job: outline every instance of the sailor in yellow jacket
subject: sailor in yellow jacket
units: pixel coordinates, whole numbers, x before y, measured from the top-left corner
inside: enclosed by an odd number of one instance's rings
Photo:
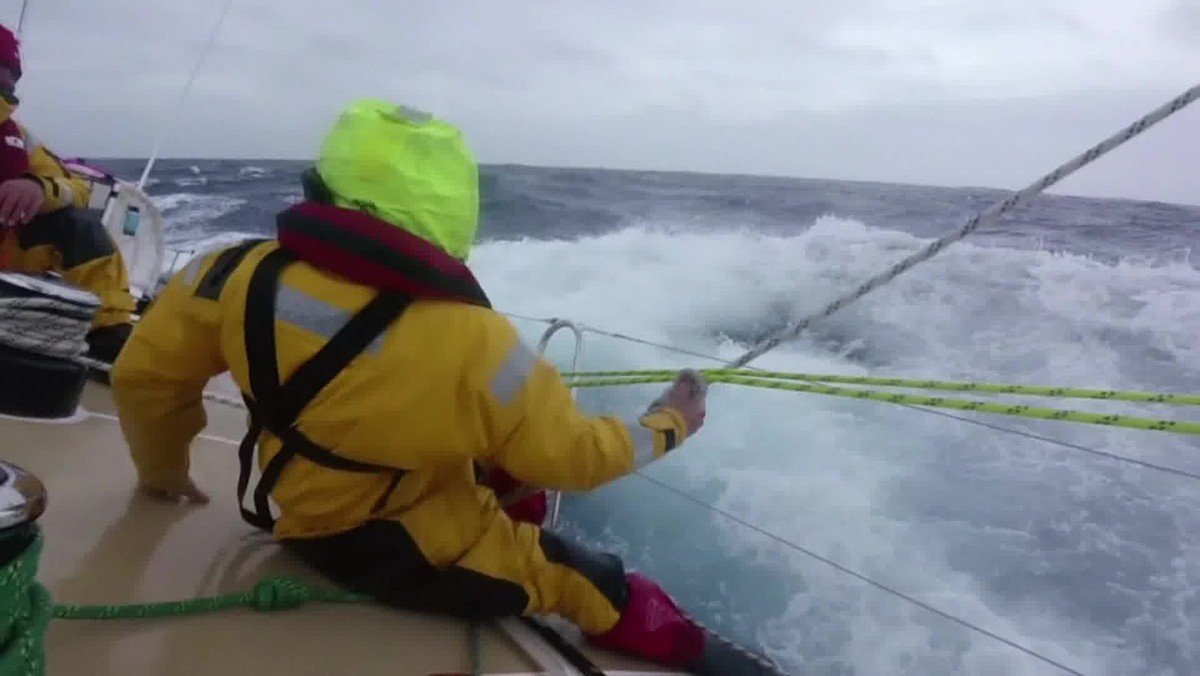
[[[601,646],[680,666],[700,665],[718,644],[684,616],[655,582],[624,570],[620,558],[584,547],[530,523],[511,520],[479,475],[481,468],[498,468],[528,485],[583,492],[619,478],[675,449],[704,423],[706,390],[700,374],[688,370],[638,419],[588,415],[578,409],[554,367],[525,345],[508,319],[496,312],[464,262],[475,236],[479,206],[477,165],[456,128],[424,113],[369,98],[346,108],[324,140],[316,167],[304,174],[306,199],[278,214],[276,239],[248,241],[199,256],[171,279],[138,324],[112,372],[113,395],[143,492],[208,502],[189,476],[189,445],[206,423],[201,394],[210,378],[228,370],[246,398],[253,424],[240,449],[239,499],[245,520],[266,530],[333,580],[397,606],[476,619],[558,612]],[[262,473],[249,508],[244,500],[255,455]]]
[[[128,273],[120,251],[103,226],[99,212],[86,209],[90,198],[90,181],[72,172],[46,147],[12,117],[19,103],[14,91],[21,74],[19,47],[15,36],[5,26],[0,26],[0,194],[0,269],[27,273],[60,272],[65,280],[98,296],[100,307],[87,337],[92,357],[109,362],[113,361],[130,332],[135,300],[130,292]]]

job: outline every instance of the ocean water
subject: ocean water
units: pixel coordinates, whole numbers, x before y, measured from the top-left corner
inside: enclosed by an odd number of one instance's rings
[[[1200,473],[1200,437],[967,413],[954,418],[890,404],[717,385],[711,389],[708,422],[685,446],[643,473],[828,559],[1090,675],[1200,674],[1200,487],[1193,480],[1110,460],[978,423],[1028,432],[1119,455]],[[592,326],[731,360],[787,322],[811,313],[1005,195],[996,191],[828,181],[500,166],[484,170],[482,234],[469,262],[500,310],[536,317],[566,317]],[[756,361],[755,366],[782,370],[1200,393],[1200,251],[1200,207],[1048,196],[944,252]],[[574,536],[621,554],[628,565],[658,578],[692,614],[723,634],[771,655],[794,673],[819,675],[1058,674],[1054,668],[870,585],[635,475],[564,502],[563,529]],[[168,220],[168,247],[186,250],[273,231],[273,214],[299,197],[298,163],[172,160],[158,163],[149,188]],[[586,336],[584,369],[667,368],[717,363],[590,333]],[[658,385],[580,391],[580,402],[590,410],[633,413],[657,395]],[[1196,410],[1094,401],[1048,401],[1046,405],[1196,420]],[[573,344],[565,331],[550,344],[549,355],[566,370]],[[112,161],[105,166],[126,178],[137,178],[142,162]],[[513,320],[532,344],[546,327],[533,321]]]

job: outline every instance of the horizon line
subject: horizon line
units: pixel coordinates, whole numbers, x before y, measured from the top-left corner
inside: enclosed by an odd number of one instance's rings
[[[764,179],[816,182],[833,182],[903,187],[929,188],[960,191],[969,190],[1003,193],[1013,193],[1017,189],[977,185],[952,185],[932,183],[919,183],[877,179],[816,177],[779,173],[724,172],[709,170],[588,166],[584,165],[552,165],[516,162],[480,162],[479,167],[496,168],[510,167],[539,170],[566,170],[620,173],[632,173]],[[1189,208],[1200,208],[1200,201],[1194,203],[1110,195],[1065,193],[1050,189],[1042,194],[1056,197],[1179,206]],[[159,157],[155,161],[188,162],[233,162],[312,163],[312,159],[277,157],[179,157]],[[92,155],[81,159],[86,162],[122,161],[146,163],[149,158]]]

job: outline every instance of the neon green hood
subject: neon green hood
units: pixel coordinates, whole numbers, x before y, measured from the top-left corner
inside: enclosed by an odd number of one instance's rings
[[[460,131],[452,125],[424,113],[378,99],[360,99],[345,109],[323,141],[316,169],[332,194],[335,205],[364,211],[426,240],[465,262],[477,232],[479,207],[478,166]]]

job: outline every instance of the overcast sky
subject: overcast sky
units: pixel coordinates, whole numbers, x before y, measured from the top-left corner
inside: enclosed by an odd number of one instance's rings
[[[422,107],[462,126],[483,162],[723,171],[1008,188],[1021,186],[1200,81],[1200,0],[586,0],[236,0],[164,148],[164,157],[311,157],[338,109],[356,96],[377,96]],[[226,0],[31,0],[23,35],[26,75],[20,84],[21,118],[63,155],[146,157]],[[1061,184],[1059,192],[1200,203],[1200,109],[1198,102]],[[4,21],[15,27],[20,0],[1,0]]]

